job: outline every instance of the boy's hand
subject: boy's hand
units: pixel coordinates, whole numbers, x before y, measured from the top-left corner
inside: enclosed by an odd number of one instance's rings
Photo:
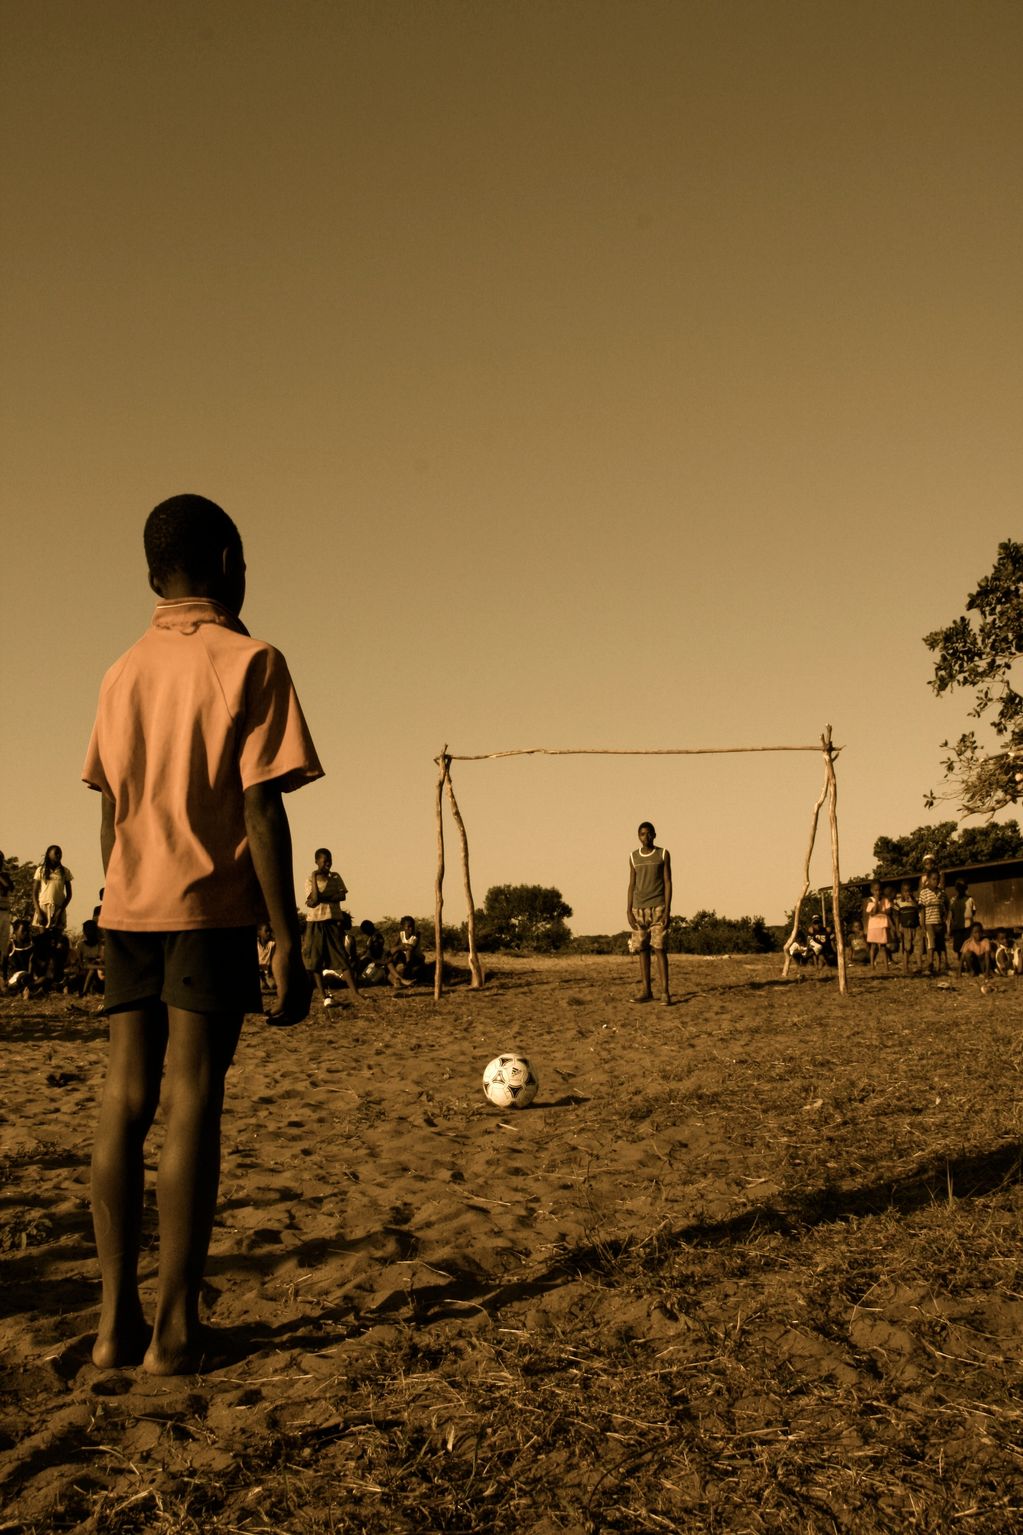
[[[279,943],[270,965],[277,988],[277,1004],[273,1012],[267,1016],[267,1023],[280,1027],[294,1026],[309,1015],[313,986],[312,979],[302,961],[300,947],[283,946]]]

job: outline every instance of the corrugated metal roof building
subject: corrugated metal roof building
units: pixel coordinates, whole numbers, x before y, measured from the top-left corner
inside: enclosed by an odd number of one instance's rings
[[[949,866],[942,870],[946,889],[950,890],[959,879],[965,882],[977,908],[977,918],[989,932],[1000,928],[1023,929],[1023,856],[978,864]],[[918,869],[884,877],[880,883],[897,891],[902,880],[909,880],[915,891],[923,873]],[[869,882],[857,882],[865,896],[869,891]]]

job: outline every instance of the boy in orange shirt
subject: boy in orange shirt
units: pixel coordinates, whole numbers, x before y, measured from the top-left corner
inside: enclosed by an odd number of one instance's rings
[[[147,520],[144,536],[150,583],[159,598],[150,629],[105,675],[82,779],[102,794],[101,846],[106,877],[101,919],[104,931],[110,1051],[92,1161],[93,1219],[102,1278],[102,1305],[93,1361],[102,1368],[138,1363],[157,1376],[195,1370],[207,1350],[197,1308],[217,1198],[224,1085],[246,1012],[261,1011],[255,929],[268,915],[278,940],[273,962],[278,1007],[270,1022],[293,1025],[309,1013],[310,985],[301,958],[292,870],[291,838],[281,794],[323,775],[283,658],[270,645],[251,639],[239,618],[245,592],[245,563],[238,529],[218,505],[187,494],[159,504]],[[160,1243],[158,1291],[152,1332],[143,1318],[137,1280],[143,1197],[144,1143],[159,1104],[165,1080],[166,1134],[157,1181]]]

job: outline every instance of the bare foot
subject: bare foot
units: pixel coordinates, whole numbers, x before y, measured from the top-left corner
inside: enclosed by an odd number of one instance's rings
[[[651,1003],[653,1000],[652,994],[640,994],[642,995],[630,997],[630,1001],[637,1004]]]
[[[662,999],[662,1003],[665,1007],[669,1007],[673,1005],[672,999],[670,995],[665,995]]]
[[[224,1352],[224,1340],[221,1331],[200,1325],[194,1337],[181,1340],[169,1339],[157,1343],[155,1336],[145,1353],[142,1365],[146,1373],[156,1376],[169,1376],[199,1373],[212,1366],[214,1359]]]
[[[139,1309],[136,1316],[125,1322],[116,1323],[108,1329],[101,1323],[92,1352],[92,1360],[98,1369],[109,1369],[137,1365],[141,1363],[151,1339],[151,1330]]]

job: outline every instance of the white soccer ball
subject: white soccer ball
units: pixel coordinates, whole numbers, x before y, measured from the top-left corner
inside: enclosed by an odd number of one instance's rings
[[[533,1101],[538,1090],[539,1081],[528,1059],[514,1054],[502,1054],[492,1060],[487,1066],[483,1074],[484,1092],[491,1103],[500,1108],[525,1108]]]

